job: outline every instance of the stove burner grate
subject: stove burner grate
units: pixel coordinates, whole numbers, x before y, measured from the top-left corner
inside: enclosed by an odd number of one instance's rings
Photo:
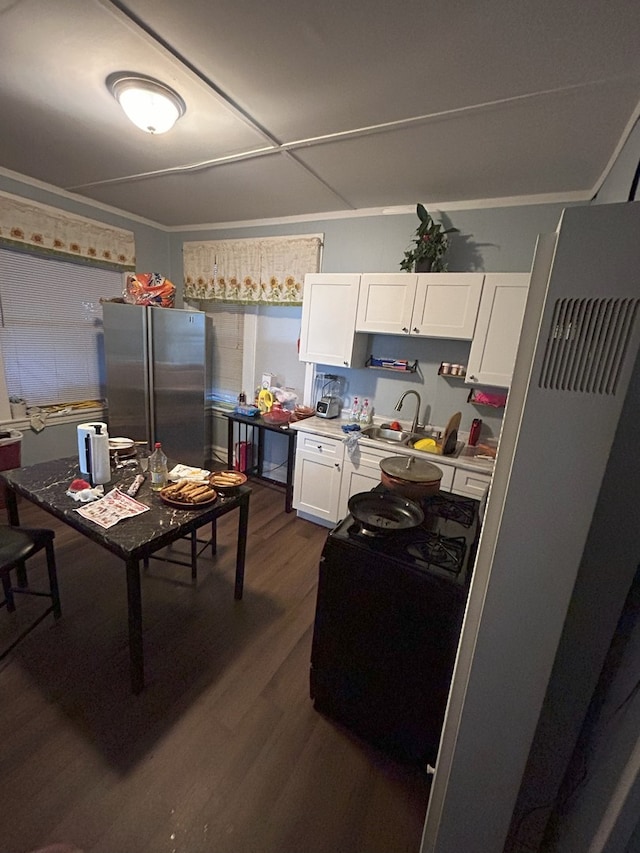
[[[437,494],[430,498],[427,506],[429,514],[438,516],[444,519],[456,521],[466,527],[470,527],[472,525],[477,513],[477,501],[471,498],[456,497]]]
[[[407,549],[408,553],[419,561],[429,565],[437,566],[457,575],[463,567],[466,550],[466,541],[464,537],[448,537],[438,534],[425,532],[421,541],[412,542]]]

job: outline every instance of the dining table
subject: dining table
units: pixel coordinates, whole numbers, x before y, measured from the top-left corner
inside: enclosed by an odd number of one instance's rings
[[[11,525],[19,526],[18,496],[24,498],[122,559],[125,568],[131,688],[136,695],[143,690],[145,681],[142,612],[141,573],[143,569],[157,552],[180,539],[187,538],[191,541],[190,563],[192,580],[196,579],[198,551],[197,531],[206,525],[211,524],[210,538],[205,546],[211,545],[212,554],[216,554],[216,524],[218,519],[238,509],[238,524],[234,592],[235,599],[242,599],[251,488],[244,484],[229,494],[217,494],[215,501],[204,505],[195,504],[184,509],[165,502],[158,492],[152,491],[148,474],[135,496],[135,500],[148,508],[133,517],[123,518],[112,526],[105,528],[81,515],[77,510],[88,504],[80,504],[68,492],[72,480],[81,477],[78,457],[74,456],[0,471],[0,482],[6,486],[6,505],[8,520]],[[104,486],[105,496],[114,488],[125,492],[140,472],[134,465],[122,464],[112,466],[112,480]],[[169,460],[170,470],[175,463]]]

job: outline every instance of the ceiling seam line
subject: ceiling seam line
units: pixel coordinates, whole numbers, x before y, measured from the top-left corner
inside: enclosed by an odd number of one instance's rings
[[[307,147],[314,144],[320,144],[326,141],[330,142],[342,138],[347,138],[395,129],[420,123],[425,123],[445,117],[457,116],[480,111],[498,106],[508,105],[556,94],[561,94],[603,84],[610,81],[606,79],[587,83],[536,91],[506,98],[497,99],[476,104],[467,105],[448,110],[444,110],[343,131],[281,143],[280,147],[286,149],[298,147]]]
[[[70,186],[65,189],[72,190],[89,188],[175,174],[184,174],[263,156],[269,154],[286,153],[298,149],[348,139],[352,139],[412,126],[445,117],[456,116],[534,98],[585,88],[590,85],[596,85],[607,80],[588,84],[580,84],[535,92],[508,98],[495,100],[444,111],[406,118],[384,123],[289,142],[275,143],[273,148],[252,150],[193,164],[187,164],[93,182]],[[317,177],[309,167],[296,158],[296,162],[313,177]],[[342,197],[327,186],[336,196],[348,204]],[[117,0],[105,0],[111,4]]]

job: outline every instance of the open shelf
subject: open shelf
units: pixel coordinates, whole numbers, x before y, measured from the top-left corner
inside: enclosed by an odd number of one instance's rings
[[[372,355],[367,360],[365,364],[367,368],[379,370],[387,370],[404,373],[410,372],[415,373],[418,368],[418,359],[412,363],[407,360],[386,358],[377,358]]]
[[[506,405],[507,393],[488,393],[474,388],[468,393],[467,402],[479,406],[484,406],[495,409],[502,408]]]

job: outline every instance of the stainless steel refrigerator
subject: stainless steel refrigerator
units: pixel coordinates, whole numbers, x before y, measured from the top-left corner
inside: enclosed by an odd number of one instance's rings
[[[136,306],[119,303],[103,303],[105,363],[109,434],[113,437],[119,436],[148,441],[151,447],[159,440],[169,458],[188,465],[202,466],[206,463],[205,407],[209,376],[210,349],[206,314],[198,311]]]

